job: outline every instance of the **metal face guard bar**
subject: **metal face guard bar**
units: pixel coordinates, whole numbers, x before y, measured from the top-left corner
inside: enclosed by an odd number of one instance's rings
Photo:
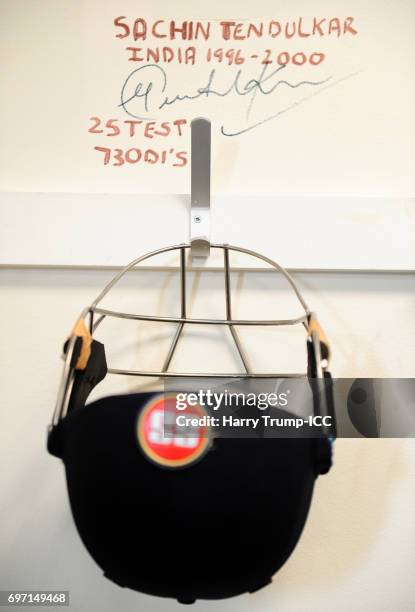
[[[323,383],[324,389],[316,389],[319,400],[314,410],[323,415],[330,414],[331,409],[324,390],[327,385],[327,370],[330,352],[326,337],[315,316],[309,309],[294,281],[287,271],[274,261],[254,251],[225,244],[213,244],[210,249],[222,249],[224,258],[225,298],[226,319],[196,319],[187,316],[186,289],[186,251],[191,245],[181,244],[160,249],[137,258],[120,271],[107,285],[90,306],[83,311],[65,347],[64,364],[52,425],[56,425],[67,414],[77,370],[81,371],[88,367],[91,343],[101,344],[93,340],[93,334],[106,317],[110,317],[157,322],[177,323],[177,328],[161,369],[157,371],[150,371],[107,368],[105,362],[105,372],[119,375],[162,378],[211,378],[250,379],[293,378],[306,377],[318,379]],[[164,317],[125,313],[102,308],[98,305],[120,279],[129,271],[142,262],[156,255],[176,250],[180,252],[180,317]],[[232,308],[229,255],[231,251],[243,253],[267,263],[283,275],[293,290],[304,311],[303,315],[290,319],[262,320],[232,319]],[[311,349],[308,353],[308,373],[257,373],[253,372],[248,356],[241,343],[236,326],[290,326],[300,324],[306,328]],[[244,368],[242,373],[226,373],[174,372],[168,371],[184,327],[187,324],[214,325],[224,325],[228,327]],[[97,379],[106,375],[101,371]],[[88,315],[89,321],[87,326],[85,320]]]

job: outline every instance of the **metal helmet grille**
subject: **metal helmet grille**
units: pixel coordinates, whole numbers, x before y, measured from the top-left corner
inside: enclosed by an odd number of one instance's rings
[[[323,379],[328,365],[329,347],[323,331],[305,301],[292,277],[282,266],[262,254],[245,248],[224,244],[210,244],[210,122],[204,119],[194,119],[192,123],[192,164],[191,171],[192,185],[190,219],[190,243],[168,246],[145,254],[132,261],[115,275],[89,307],[85,308],[77,322],[65,347],[65,363],[53,422],[57,423],[66,414],[77,371],[85,374],[91,351],[91,345],[101,344],[94,336],[99,327],[108,319],[118,319],[163,323],[176,326],[166,353],[160,361],[160,369],[150,370],[117,368],[105,362],[105,373],[120,375],[161,379],[176,378],[268,379],[310,376]],[[120,280],[129,272],[139,268],[140,264],[156,256],[176,251],[180,259],[179,273],[180,277],[179,294],[172,299],[175,305],[179,304],[179,316],[159,316],[106,308],[102,304],[103,300]],[[280,319],[235,318],[232,301],[230,256],[233,252],[254,258],[262,271],[265,263],[285,279],[299,303],[303,312],[299,317]],[[307,373],[277,372],[273,371],[259,372],[253,367],[238,332],[239,327],[270,327],[303,326],[308,337]],[[172,360],[182,339],[184,327],[196,325],[205,327],[221,326],[226,328],[240,358],[241,368],[238,372],[192,371],[171,371]],[[198,318],[189,315],[187,292],[187,275],[195,269],[188,264],[189,259],[195,261],[201,258],[205,262],[210,253],[218,254],[221,263],[219,270],[224,277],[223,316],[212,318]]]
[[[107,285],[82,316],[87,319],[92,335],[106,318],[114,318],[171,324],[177,325],[170,346],[163,360],[161,369],[156,371],[120,369],[112,368],[110,363],[108,372],[114,374],[159,378],[176,377],[233,378],[268,378],[298,376],[297,374],[269,372],[263,373],[256,372],[251,366],[249,357],[240,339],[237,328],[245,326],[266,326],[273,327],[302,326],[306,328],[310,312],[307,305],[292,278],[285,269],[275,262],[264,256],[250,250],[225,244],[214,244],[209,247],[214,251],[219,251],[223,261],[222,272],[224,279],[224,292],[223,299],[225,318],[197,318],[188,315],[187,294],[187,286],[186,281],[189,269],[186,259],[187,252],[191,247],[185,244],[167,247],[147,254],[134,260],[119,272]],[[140,263],[165,252],[177,251],[180,256],[180,289],[177,298],[180,303],[180,316],[160,316],[124,312],[101,307],[102,301],[120,280],[129,272],[135,269]],[[242,253],[271,266],[286,279],[304,311],[304,315],[286,319],[237,319],[233,317],[232,302],[230,252]],[[172,371],[170,367],[173,356],[181,339],[184,328],[189,325],[214,326],[225,326],[229,331],[240,358],[244,370],[230,373],[194,371],[190,372]]]

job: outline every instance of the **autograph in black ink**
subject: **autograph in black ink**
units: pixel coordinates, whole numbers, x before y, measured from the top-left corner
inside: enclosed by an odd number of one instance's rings
[[[246,116],[248,121],[256,95],[268,96],[272,94],[283,85],[292,89],[307,86],[315,87],[324,85],[331,80],[332,76],[320,81],[313,81],[305,80],[294,83],[278,78],[286,66],[282,65],[266,75],[269,65],[264,65],[258,78],[244,79],[242,69],[237,70],[228,88],[223,90],[214,89],[216,70],[212,68],[205,85],[196,89],[194,93],[179,93],[171,95],[170,91],[166,93],[168,82],[166,71],[160,66],[156,64],[147,64],[134,70],[129,74],[122,87],[120,105],[126,113],[135,119],[146,120],[152,119],[151,115],[162,109],[184,101],[189,101],[201,98],[218,97],[223,98],[232,94],[239,96],[247,96],[249,101]],[[246,132],[281,114],[281,112],[235,132],[228,131],[222,126],[221,131],[223,135],[234,136]],[[141,114],[136,114],[138,109]]]

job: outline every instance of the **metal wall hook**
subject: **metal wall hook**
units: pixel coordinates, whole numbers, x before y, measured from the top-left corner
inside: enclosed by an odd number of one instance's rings
[[[192,258],[196,257],[206,259],[210,253],[210,193],[211,171],[211,125],[209,120],[202,118],[196,118],[191,123],[191,196],[190,219],[190,240],[191,248],[190,253]]]

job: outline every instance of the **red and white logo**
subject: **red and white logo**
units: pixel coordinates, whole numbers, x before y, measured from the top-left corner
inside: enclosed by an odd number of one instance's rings
[[[208,449],[210,443],[209,428],[198,423],[199,419],[208,416],[201,406],[187,406],[179,412],[176,406],[176,396],[161,394],[152,398],[140,413],[137,425],[137,432],[139,444],[146,456],[156,463],[164,467],[175,468],[187,466],[199,459]],[[179,426],[177,422],[179,416],[181,423],[187,424]]]

